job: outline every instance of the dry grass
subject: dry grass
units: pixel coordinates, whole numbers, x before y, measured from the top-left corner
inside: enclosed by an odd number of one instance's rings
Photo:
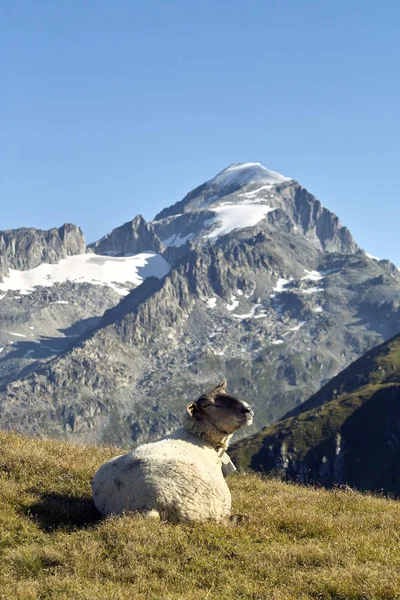
[[[90,480],[97,467],[107,458],[115,454],[115,449],[73,446],[53,441],[38,441],[0,432],[0,598],[5,599],[176,600],[251,600],[333,599],[346,600],[400,599],[400,504],[392,500],[346,491],[307,488],[250,475],[235,476],[230,479],[235,511],[249,514],[252,520],[236,528],[213,524],[177,525],[147,521],[135,515],[99,521],[90,499]]]

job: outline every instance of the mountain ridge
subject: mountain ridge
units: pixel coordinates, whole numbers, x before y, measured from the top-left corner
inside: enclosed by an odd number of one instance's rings
[[[170,431],[176,424],[183,405],[196,392],[231,373],[231,389],[256,407],[255,431],[301,403],[360,354],[400,329],[400,311],[397,303],[400,287],[400,273],[389,265],[369,258],[357,245],[348,229],[310,193],[292,179],[266,184],[265,168],[255,165],[262,180],[249,180],[245,166],[246,176],[217,190],[215,180],[232,166],[187,194],[182,201],[187,211],[176,214],[176,204],[169,208],[174,214],[147,223],[140,215],[89,246],[88,260],[103,273],[109,268],[110,277],[99,290],[98,297],[109,287],[120,296],[106,305],[96,302],[95,321],[45,363],[32,362],[18,374],[0,377],[0,425],[39,435],[55,435],[85,440],[132,444],[148,441]],[[129,265],[132,260],[137,276],[121,274],[118,284],[112,280],[118,265]],[[83,303],[85,291],[75,281],[76,303]],[[15,335],[27,335],[27,328],[13,331]],[[57,315],[67,308],[56,305]],[[19,340],[11,347],[23,349]],[[0,363],[5,366],[8,353]]]
[[[67,223],[60,227],[47,230],[42,230],[26,227],[14,230],[0,231],[0,281],[2,276],[7,275],[10,269],[25,270],[34,268],[44,262],[54,263],[68,256],[85,252],[86,248],[82,230],[73,224]]]

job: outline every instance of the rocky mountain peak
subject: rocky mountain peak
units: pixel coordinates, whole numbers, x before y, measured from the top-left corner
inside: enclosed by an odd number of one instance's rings
[[[290,178],[284,176],[277,172],[268,169],[259,163],[233,163],[215,176],[215,177],[206,183],[211,186],[218,187],[222,190],[230,189],[234,187],[238,188],[251,183],[263,183],[273,185],[287,181],[290,181]]]
[[[85,253],[86,246],[82,230],[75,225],[68,223],[58,228],[53,228],[49,230],[43,230],[31,228],[21,228],[13,230],[0,231],[0,278],[8,273],[9,269],[13,269],[22,271],[35,268],[43,263],[56,263],[68,256]]]
[[[233,164],[201,186],[192,191],[180,202],[159,214],[152,223],[155,231],[166,246],[181,247],[187,244],[213,243],[224,235],[242,235],[239,230],[252,230],[255,235],[261,231],[277,235],[288,232],[294,235],[305,235],[314,244],[326,251],[345,253],[354,253],[359,250],[348,229],[342,226],[337,216],[327,209],[311,194],[295,181],[267,169],[258,163]]]
[[[178,214],[206,208],[214,202],[219,199],[229,195],[249,185],[258,186],[272,186],[290,181],[291,179],[266,168],[259,163],[233,163],[215,176],[190,192],[180,201],[158,213],[155,218],[156,221]]]
[[[185,253],[198,244],[212,243],[227,235],[241,235],[240,230],[251,230],[256,236],[261,230],[277,235],[290,232],[294,235],[306,235],[310,241],[325,250],[346,253],[358,252],[358,248],[349,231],[341,225],[336,215],[325,209],[317,199],[295,181],[274,171],[269,170],[259,163],[234,163],[188,194],[179,202],[159,213],[149,224],[139,215],[130,222],[114,230],[90,246],[96,253],[114,256],[124,256],[149,250],[164,254],[169,262],[175,264]]]
[[[134,219],[113,230],[98,241],[88,245],[95,253],[113,256],[121,256],[134,255],[146,251],[151,251],[159,254],[164,248],[152,225],[146,222],[142,215],[137,215]]]

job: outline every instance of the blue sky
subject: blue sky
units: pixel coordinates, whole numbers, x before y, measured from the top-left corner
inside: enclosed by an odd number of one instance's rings
[[[345,0],[326,1],[284,0],[192,0],[148,0],[141,2],[122,0],[14,0],[0,5],[0,196],[1,200],[0,229],[28,226],[47,228],[71,221],[81,226],[89,243],[139,213],[148,219],[233,162],[257,162],[298,180],[349,227],[359,244],[372,254],[390,259],[400,266],[399,221],[400,106],[399,41],[400,3],[395,1]]]

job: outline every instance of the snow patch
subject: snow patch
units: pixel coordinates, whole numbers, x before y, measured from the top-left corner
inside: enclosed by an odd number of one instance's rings
[[[248,198],[252,199],[252,198],[257,196],[263,191],[267,190],[271,190],[274,184],[271,183],[258,187],[254,190],[246,192],[243,192],[239,195],[246,199]]]
[[[293,327],[288,329],[288,331],[294,331],[292,332],[298,331],[304,326],[306,322],[304,321],[302,321],[297,324],[297,325]]]
[[[219,173],[212,179],[206,183],[218,188],[222,188],[234,186],[242,186],[251,183],[256,183],[258,182],[273,185],[291,180],[277,172],[273,171],[267,169],[259,163],[234,163]]]
[[[284,292],[284,287],[290,283],[290,281],[283,278],[278,278],[278,280],[274,288],[273,289],[274,292],[281,293],[283,290]]]
[[[207,300],[207,306],[212,309],[213,308],[215,307],[217,302],[217,298],[215,297],[214,297]]]
[[[151,223],[163,223],[170,222],[179,217],[183,216],[183,213],[177,213],[161,219],[151,221]]]
[[[71,256],[55,264],[44,263],[33,269],[25,271],[10,270],[9,274],[0,285],[0,291],[21,290],[21,294],[30,294],[36,286],[50,287],[56,283],[62,283],[66,281],[70,281],[110,287],[121,295],[127,295],[131,290],[125,287],[127,283],[134,285],[140,285],[145,278],[152,276],[162,278],[168,273],[171,267],[163,257],[152,252],[144,252],[131,257],[107,257],[103,255],[85,254]]]
[[[10,335],[13,335],[14,336],[26,338],[27,336],[23,334],[12,332],[4,332]]]
[[[252,318],[254,315],[254,311],[253,309],[250,313],[242,314],[236,314],[232,315],[232,317],[239,320],[243,320],[248,318]]]
[[[280,339],[275,339],[277,340],[272,340],[271,343],[273,345],[279,345],[285,343],[284,340]]]
[[[245,314],[233,314],[232,317],[236,319],[241,320],[252,318],[258,319],[259,318],[263,318],[267,316],[264,310],[262,310],[257,314],[255,314],[256,312],[262,305],[263,304],[259,303],[257,304],[256,304],[252,307],[250,312]]]
[[[226,306],[229,311],[233,311],[239,304],[239,302],[236,297],[232,295],[231,298],[231,304],[227,304]]]
[[[180,247],[184,245],[188,241],[193,238],[195,234],[194,233],[190,233],[183,237],[182,238],[181,233],[177,233],[179,234],[174,234],[172,235],[168,238],[161,241],[167,246]]]
[[[318,306],[312,309],[312,311],[316,313],[321,313],[323,312],[323,308],[320,306]]]
[[[366,252],[366,254],[365,252],[366,256],[376,261],[380,261],[381,259],[377,257]]]
[[[255,293],[256,289],[256,285],[254,285],[253,289],[246,294],[244,294],[245,298],[248,299]]]
[[[324,288],[321,288],[314,287],[307,289],[303,290],[299,290],[300,293],[305,294],[311,294],[321,292],[325,291],[324,290]]]
[[[313,281],[318,281],[324,278],[324,277],[320,272],[316,271],[310,271],[306,269],[304,269],[306,275],[301,278],[302,280]]]
[[[223,350],[217,351],[219,350],[210,349],[213,354],[217,356],[223,356],[225,355],[225,351]]]
[[[203,237],[207,238],[214,239],[222,235],[225,235],[234,230],[255,226],[260,221],[270,212],[275,209],[264,204],[252,205],[226,203],[223,205],[212,209],[216,216],[205,221],[206,226],[218,224],[216,228],[208,234]]]

